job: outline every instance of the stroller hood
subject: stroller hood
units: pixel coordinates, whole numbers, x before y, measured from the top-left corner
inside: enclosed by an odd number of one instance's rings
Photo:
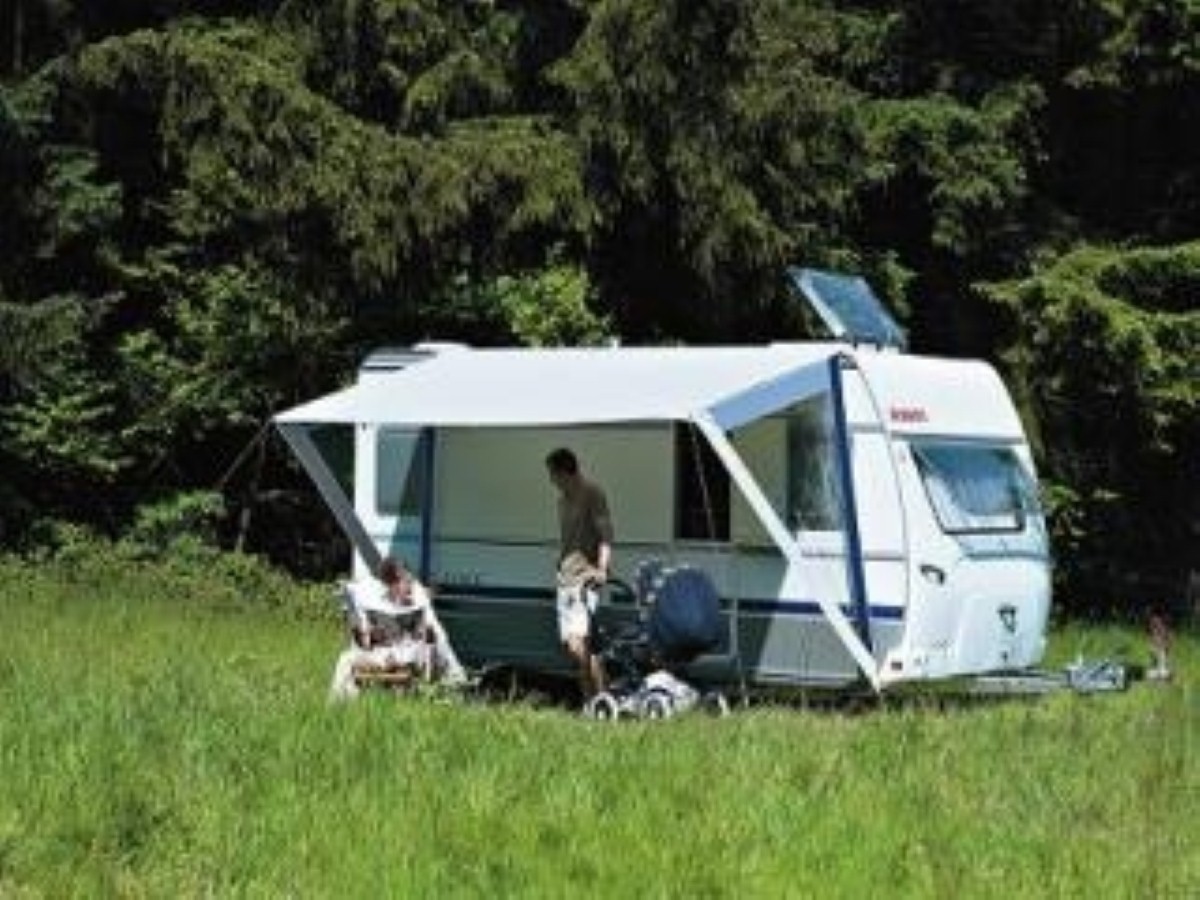
[[[719,598],[716,588],[706,574],[698,569],[678,568],[665,573],[661,586],[657,589],[649,621],[648,638],[654,652],[663,662],[680,664],[689,662],[699,655],[716,647],[720,641],[722,632]]]

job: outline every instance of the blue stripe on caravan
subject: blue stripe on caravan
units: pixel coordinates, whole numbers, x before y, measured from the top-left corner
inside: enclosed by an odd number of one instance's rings
[[[739,607],[740,611],[763,614],[805,616],[823,616],[820,605],[816,601],[802,600],[783,600],[749,599],[740,601]],[[905,617],[904,607],[871,605],[869,609],[870,618],[895,621],[903,621]],[[848,616],[853,615],[853,606],[844,605],[840,608]]]
[[[501,600],[505,599],[554,600],[557,594],[556,590],[539,587],[529,587],[482,585],[447,585],[440,588],[438,592],[439,598],[454,599],[483,598]]]
[[[556,595],[556,590],[539,587],[500,586],[496,585],[448,586],[440,589],[438,597],[445,600],[456,601],[474,598],[502,600],[553,600]],[[740,611],[757,614],[821,617],[823,613],[818,602],[808,600],[742,599],[737,605]],[[870,618],[891,621],[904,621],[906,610],[902,607],[872,605],[869,610]],[[850,616],[852,607],[842,606],[843,612]],[[722,598],[722,605],[730,606],[733,602],[726,598]]]

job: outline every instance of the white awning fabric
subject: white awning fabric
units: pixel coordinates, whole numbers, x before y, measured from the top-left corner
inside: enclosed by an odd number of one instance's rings
[[[847,351],[844,345],[805,343],[747,347],[632,348],[463,350],[443,353],[400,370],[376,374],[354,386],[277,415],[277,424],[381,423],[417,426],[530,427],[682,420],[704,412],[729,429],[783,407],[820,387],[820,374],[830,357]]]

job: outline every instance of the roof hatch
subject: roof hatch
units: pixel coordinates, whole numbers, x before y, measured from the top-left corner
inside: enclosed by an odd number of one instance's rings
[[[856,344],[870,344],[904,351],[907,344],[905,334],[864,279],[839,273],[798,267],[788,267],[787,272],[788,279],[808,301],[834,338]]]

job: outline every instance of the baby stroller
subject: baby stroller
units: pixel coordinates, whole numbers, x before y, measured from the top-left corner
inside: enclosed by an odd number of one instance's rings
[[[611,635],[593,620],[593,649],[601,659],[610,686],[587,702],[585,713],[594,719],[611,720],[622,718],[667,718],[697,707],[721,715],[728,713],[728,702],[720,692],[703,691],[682,680],[677,671],[719,644],[723,630],[717,591],[704,571],[686,566],[667,568],[655,560],[638,565],[635,595],[642,609],[637,623]]]

